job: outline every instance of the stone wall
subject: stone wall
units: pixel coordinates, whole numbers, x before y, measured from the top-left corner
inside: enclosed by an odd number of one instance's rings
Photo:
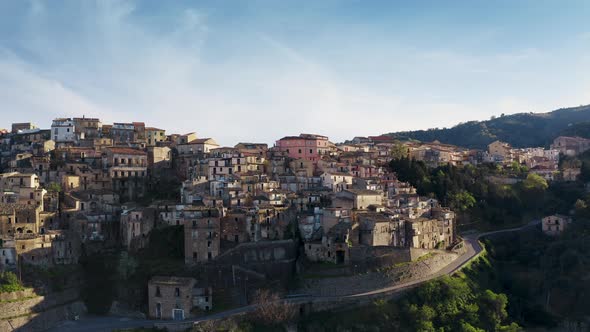
[[[399,290],[391,291],[377,294],[373,294],[355,297],[333,298],[328,298],[308,300],[295,300],[291,302],[300,307],[300,312],[307,314],[311,312],[330,311],[336,310],[340,311],[353,308],[365,306],[373,304],[377,300],[384,300],[388,301],[401,298],[403,296],[410,290],[418,285],[412,285]]]
[[[343,296],[362,293],[393,286],[402,283],[420,279],[436,273],[457,258],[457,254],[451,252],[437,251],[431,251],[428,256],[423,256],[415,262],[402,262],[382,269],[361,274],[356,274],[351,276],[308,278],[302,280],[302,286],[297,291],[297,293],[323,297],[330,296]]]
[[[21,291],[2,293],[0,293],[0,303],[3,302],[7,302],[16,300],[30,297],[35,296],[37,296],[32,288],[28,288]]]
[[[18,328],[21,331],[39,331],[47,329],[66,319],[72,319],[74,315],[78,315],[86,311],[83,303],[78,301],[79,293],[77,289],[69,289],[60,293],[52,293],[45,296],[38,295],[31,288],[18,292],[0,294],[0,331],[11,331]]]
[[[403,248],[388,246],[357,246],[350,248],[350,261],[354,271],[357,272],[369,271],[397,264],[414,261],[427,254],[434,251],[433,250],[410,248]]]
[[[34,309],[40,307],[45,297],[41,296],[34,295],[30,298],[26,298],[15,300],[8,302],[4,302],[0,303],[0,319],[6,319],[10,318],[29,314],[34,313]]]
[[[291,240],[282,240],[280,241],[264,241],[253,243],[243,243],[231,249],[220,255],[215,259],[214,264],[220,266],[240,266],[259,273],[266,275],[268,279],[284,279],[289,277],[293,274],[297,257],[297,244]]]
[[[73,319],[74,316],[87,311],[84,303],[80,301],[76,301],[68,304],[61,305],[52,309],[39,313],[33,313],[26,315],[9,319],[4,319],[0,320],[0,331],[8,331],[31,332],[44,331],[56,326],[63,321]]]

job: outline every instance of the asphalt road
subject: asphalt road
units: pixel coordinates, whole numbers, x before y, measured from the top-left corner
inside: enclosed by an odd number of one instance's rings
[[[483,250],[478,240],[483,237],[501,233],[518,231],[529,227],[533,227],[539,224],[540,220],[535,220],[521,227],[476,234],[471,234],[464,237],[464,244],[466,248],[466,252],[442,269],[436,273],[427,277],[400,284],[393,286],[362,293],[354,294],[341,297],[304,297],[298,298],[293,301],[302,302],[311,300],[318,301],[324,300],[329,301],[339,298],[355,298],[367,296],[372,296],[380,294],[388,294],[414,287],[425,282],[439,277],[445,275],[451,275],[467,264],[473,258]],[[153,323],[163,323],[163,321],[153,320],[144,320],[107,316],[85,316],[77,321],[67,321],[63,322],[58,326],[47,331],[54,332],[109,332],[115,329],[119,329],[145,327],[153,327]],[[234,315],[240,313],[248,312],[254,310],[254,306],[250,305],[194,319],[183,321],[184,323],[189,322],[198,322],[226,318]]]

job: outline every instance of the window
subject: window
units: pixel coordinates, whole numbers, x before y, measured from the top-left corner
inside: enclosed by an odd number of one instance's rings
[[[298,153],[301,154],[302,152],[302,150],[300,149],[298,149]]]
[[[175,297],[180,297],[180,290],[177,286],[177,288],[175,288]]]
[[[155,296],[157,297],[161,297],[161,293],[160,288],[159,286],[156,286],[156,292]]]

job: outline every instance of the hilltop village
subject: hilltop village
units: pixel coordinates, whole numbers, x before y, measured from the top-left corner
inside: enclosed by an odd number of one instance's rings
[[[457,235],[456,213],[433,197],[420,196],[411,184],[399,180],[389,163],[393,158],[409,158],[433,167],[447,164],[460,166],[490,163],[502,166],[524,165],[529,173],[539,175],[547,181],[575,181],[581,174],[580,166],[559,167],[559,156],[573,156],[590,149],[590,140],[577,137],[557,137],[549,149],[540,147],[517,149],[499,140],[490,144],[487,151],[472,150],[437,142],[397,141],[388,136],[356,137],[344,143],[332,143],[326,135],[310,134],[281,137],[272,147],[262,143],[241,142],[232,147],[219,146],[213,138],[200,137],[197,133],[171,134],[140,122],[104,124],[97,118],[56,118],[48,129],[37,128],[33,123],[14,123],[11,129],[0,131],[0,270],[24,274],[28,265],[41,269],[77,264],[88,257],[105,253],[141,253],[154,244],[152,234],[173,228],[182,230],[183,272],[150,275],[127,308],[143,311],[148,318],[183,320],[216,309],[216,303],[248,305],[253,290],[270,284],[286,290],[291,276],[308,273],[326,273],[317,266],[343,267],[352,276],[382,267],[424,260],[440,265],[432,274],[460,256],[461,240]],[[322,283],[325,277],[294,288],[294,293],[339,295],[340,290]],[[543,220],[543,230],[552,234],[560,233],[568,222],[567,216],[554,215]],[[353,281],[340,280],[342,288],[353,287]]]

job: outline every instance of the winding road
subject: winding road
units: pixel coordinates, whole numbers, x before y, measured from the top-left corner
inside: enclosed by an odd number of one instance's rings
[[[429,276],[400,284],[367,292],[344,296],[335,297],[327,296],[320,297],[314,296],[307,296],[288,300],[294,302],[303,303],[309,301],[320,302],[324,301],[328,302],[338,299],[372,297],[400,292],[416,286],[433,279],[446,275],[451,275],[458,271],[475,258],[484,250],[479,242],[481,238],[492,235],[502,233],[519,231],[525,228],[534,227],[540,223],[540,220],[535,220],[525,225],[520,227],[482,233],[475,233],[463,236],[465,249],[464,253],[444,268]],[[163,324],[196,323],[204,321],[226,318],[234,315],[255,310],[255,305],[250,305],[206,316],[193,319],[186,320],[182,322],[166,322],[159,320],[142,320],[127,318],[107,316],[85,316],[77,321],[66,321],[47,331],[54,332],[102,332],[111,331],[115,329],[121,329],[145,327],[153,327],[155,323]]]

